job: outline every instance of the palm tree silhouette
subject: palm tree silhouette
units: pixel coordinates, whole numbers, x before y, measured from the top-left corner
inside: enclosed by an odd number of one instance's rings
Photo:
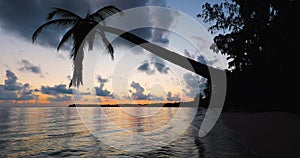
[[[108,17],[112,15],[117,13],[122,14],[121,10],[113,6],[107,6],[98,10],[92,14],[88,14],[83,18],[72,12],[64,9],[59,8],[55,8],[49,13],[47,18],[47,22],[40,26],[33,34],[32,38],[32,42],[34,42],[43,29],[49,26],[56,26],[63,29],[67,27],[71,27],[65,34],[61,40],[57,48],[58,52],[61,46],[71,39],[73,40],[73,47],[70,52],[70,58],[72,58],[74,67],[73,74],[69,87],[73,86],[78,87],[83,84],[82,77],[82,66],[84,55],[84,47],[80,47],[81,45],[88,46],[89,50],[92,50],[93,48],[94,41],[97,36],[101,37],[103,43],[113,59],[114,50],[112,46],[106,37],[104,32],[112,33],[133,43],[140,46],[146,50],[174,64],[193,72],[206,78],[210,80],[210,73],[222,73],[223,71],[206,65],[198,62],[194,60],[183,56],[164,48],[152,43],[129,32],[127,32],[117,28],[113,28],[105,25],[104,20]],[[55,19],[53,17],[61,17]],[[91,35],[89,33],[92,31]]]
[[[107,6],[98,10],[92,14],[88,14],[83,18],[79,16],[74,13],[64,9],[59,8],[55,8],[49,13],[47,18],[47,22],[40,26],[33,34],[32,38],[32,42],[34,42],[39,34],[40,34],[42,30],[49,26],[56,26],[62,28],[71,27],[64,35],[57,47],[58,52],[61,46],[71,39],[73,40],[73,48],[71,49],[70,56],[73,60],[74,67],[73,74],[69,87],[73,86],[77,87],[81,84],[83,84],[82,79],[82,64],[84,56],[84,47],[81,47],[81,44],[87,45],[90,51],[93,47],[94,41],[97,36],[100,36],[103,42],[111,56],[113,60],[114,49],[106,37],[104,32],[99,29],[94,29],[98,24],[102,22],[108,17],[113,14],[122,12],[119,9],[113,6]],[[94,36],[87,36],[91,31],[94,31],[90,34]],[[62,17],[58,19],[54,19],[54,17]]]

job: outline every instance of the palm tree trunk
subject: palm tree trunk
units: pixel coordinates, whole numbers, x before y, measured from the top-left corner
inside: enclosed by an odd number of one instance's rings
[[[108,32],[119,36],[135,44],[136,45],[138,45],[148,51],[172,63],[197,74],[208,79],[210,79],[210,73],[220,74],[225,72],[224,71],[224,70],[217,69],[198,62],[192,59],[188,58],[169,50],[152,43],[133,34],[120,29],[114,28],[107,26],[100,26],[101,28],[104,32]]]
[[[74,67],[73,72],[73,76],[71,80],[71,82],[69,86],[69,89],[73,84],[76,87],[78,87],[83,84],[83,80],[82,76],[83,66],[84,52],[83,47],[79,47],[78,51],[76,48],[75,51],[77,52],[73,59],[73,65]]]

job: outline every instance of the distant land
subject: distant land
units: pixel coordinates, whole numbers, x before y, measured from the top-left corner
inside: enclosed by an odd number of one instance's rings
[[[180,107],[198,107],[198,104],[194,104],[196,103],[193,101],[191,102],[182,102],[168,103],[164,103],[146,104],[72,104],[67,107]]]
[[[144,104],[72,104],[67,107],[180,107],[202,107],[207,108],[209,104],[210,98],[208,97],[203,97],[199,94],[197,95],[196,95],[193,101],[187,102],[182,102],[166,103],[162,103]]]

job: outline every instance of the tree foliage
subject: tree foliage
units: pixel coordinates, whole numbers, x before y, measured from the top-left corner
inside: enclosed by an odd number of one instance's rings
[[[284,107],[295,109],[296,105],[293,105],[297,97],[297,93],[293,93],[293,87],[298,86],[299,78],[297,74],[298,70],[298,59],[296,56],[298,49],[297,45],[299,37],[297,33],[299,29],[297,25],[299,4],[294,0],[225,0],[216,4],[205,3],[202,7],[202,11],[198,16],[205,22],[210,24],[209,30],[212,33],[219,34],[214,37],[214,41],[219,51],[214,51],[216,52],[228,55],[229,65],[233,71],[228,74],[228,89],[226,102],[232,106],[235,105],[253,106],[257,105],[261,107],[279,108]],[[217,49],[213,45],[212,48]]]
[[[209,31],[212,33],[223,33],[213,38],[216,44],[221,53],[229,55],[229,57],[232,61],[229,63],[231,68],[235,68],[235,70],[240,71],[244,69],[253,68],[261,69],[263,67],[269,66],[274,68],[280,66],[281,68],[289,68],[292,60],[293,60],[290,55],[295,54],[294,49],[296,42],[293,37],[295,37],[295,32],[299,30],[296,28],[297,14],[297,5],[295,1],[289,0],[285,1],[279,0],[225,0],[224,2],[217,4],[211,4],[207,3],[202,6],[202,12],[197,16],[203,18],[204,22],[210,23]]]

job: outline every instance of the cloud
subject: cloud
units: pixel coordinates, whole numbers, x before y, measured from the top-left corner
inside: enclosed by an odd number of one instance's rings
[[[150,8],[150,19],[154,27],[155,27],[152,32],[152,41],[164,44],[168,44],[169,43],[169,39],[168,38],[170,34],[170,31],[174,26],[176,24],[177,14],[172,12],[168,10],[160,10],[159,12],[157,8]],[[149,0],[148,5],[153,6],[159,6],[166,7],[167,5],[166,1]]]
[[[151,75],[155,74],[155,72],[158,72],[162,74],[168,74],[170,69],[165,63],[164,60],[160,59],[159,57],[153,56],[152,57],[150,61],[144,61],[146,62],[142,64],[142,65],[138,67],[138,71],[148,73],[146,74]]]
[[[48,97],[47,100],[57,102],[71,101],[72,97],[67,95],[57,95],[59,96],[52,97]]]
[[[140,85],[141,84],[133,81],[132,82],[130,85],[131,88],[133,88],[133,90],[129,90],[130,94],[131,92],[131,97],[129,96],[125,96],[125,99],[142,100],[152,100],[159,101],[163,101],[166,99],[162,96],[158,96],[150,93],[146,94],[145,92],[145,88]]]
[[[83,17],[89,12],[93,12],[107,5],[113,5],[121,9],[126,9],[143,6],[149,5],[153,5],[160,6],[165,5],[165,2],[161,0],[152,1],[146,0],[129,0],[131,1],[123,0],[78,0],[74,3],[73,1],[52,1],[42,1],[34,0],[29,3],[23,0],[9,0],[7,1],[1,1],[0,6],[0,21],[2,29],[15,34],[29,41],[31,41],[32,34],[39,26],[45,22],[46,16],[52,7],[57,7],[66,9],[71,11]],[[66,30],[59,31],[55,29],[50,28],[43,31],[39,38],[36,42],[44,46],[52,47],[56,48],[59,42],[61,36]],[[152,34],[152,29],[147,28],[132,31],[136,34],[146,39],[150,39],[153,35]],[[150,18],[143,18],[146,22],[150,20]],[[160,22],[163,20],[157,20],[153,19]],[[146,16],[154,16],[153,14]]]
[[[193,54],[189,53],[190,52],[186,49],[184,49],[184,56],[188,57],[186,58],[194,59],[195,57]]]
[[[58,84],[60,85],[56,85],[52,87],[48,86],[41,86],[41,93],[44,94],[51,95],[55,96],[61,94],[73,94],[73,93],[72,89],[68,89],[67,86],[68,85],[62,84]]]
[[[19,94],[19,98],[16,100],[32,100],[36,99],[36,97],[38,96],[34,95],[34,90],[32,90],[30,89],[30,85],[27,83],[23,85],[21,89],[16,93]]]
[[[181,97],[180,99],[179,94],[173,95],[172,96],[172,92],[168,92],[167,95],[167,100],[170,101],[181,101]]]
[[[153,63],[157,71],[164,74],[168,74],[169,68],[170,67],[164,66],[166,65],[159,63],[155,62]]]
[[[160,58],[155,56],[153,56],[151,60],[151,62],[154,66],[157,71],[163,74],[168,74],[168,72],[170,69],[170,68],[166,66],[165,62]]]
[[[150,63],[146,62],[148,63],[145,63],[138,67],[138,71],[145,72],[149,75],[156,73],[155,72],[155,70],[150,68]]]
[[[73,90],[67,88],[67,85],[63,84],[58,84],[60,85],[55,85],[51,87],[52,86],[41,86],[40,92],[43,94],[51,95],[49,96],[51,97],[47,97],[47,100],[52,102],[58,102],[71,101],[72,99],[72,98],[71,94],[73,94]]]
[[[185,83],[185,92],[188,97],[194,98],[197,94],[201,93],[201,94],[205,93],[203,91],[206,87],[206,83],[207,79],[204,78],[197,75],[192,75],[191,73],[187,73],[183,75],[183,79]]]
[[[33,65],[30,61],[23,59],[23,61],[22,59],[20,63],[19,61],[19,65],[22,66],[18,69],[22,72],[30,72],[35,74],[39,74],[41,76],[39,77],[44,77],[42,73],[42,71],[40,67],[38,66]]]
[[[108,79],[102,78],[100,75],[99,77],[98,75],[97,80],[100,84],[103,84],[108,82]]]
[[[4,89],[10,91],[16,91],[21,89],[22,85],[21,83],[17,83],[18,78],[16,76],[12,71],[8,70],[6,70],[6,76],[7,78],[4,83],[5,83],[4,85]]]
[[[17,97],[17,93],[13,91],[11,91],[5,90],[5,89],[4,85],[0,85],[0,100],[15,100],[19,97]]]
[[[152,38],[152,42],[155,42],[164,44],[168,44],[169,42],[168,35],[169,37],[169,31],[166,29],[157,28],[153,28]]]
[[[6,70],[6,78],[8,78],[4,81],[4,85],[0,85],[0,100],[18,100],[22,101],[31,100],[35,100],[37,99],[37,95],[34,94],[34,90],[31,90],[30,85],[31,84],[26,83],[24,84],[17,82],[18,79],[16,75],[12,71],[8,70]]]
[[[95,87],[95,91],[97,96],[112,96],[111,92],[106,89],[104,89],[100,87]]]
[[[143,64],[137,68],[139,69],[137,70],[144,71],[149,71],[150,69],[149,63],[145,63]]]
[[[131,87],[133,88],[135,92],[131,91],[132,95],[132,97],[131,95],[132,99],[137,100],[145,100],[149,99],[150,95],[148,94],[149,95],[144,94],[145,89],[138,83],[137,83],[133,81],[130,86]]]
[[[97,80],[100,84],[100,86],[98,87],[94,87],[96,95],[99,96],[112,96],[111,92],[109,90],[105,89],[104,88],[106,82],[107,84],[108,80],[109,79],[106,79],[100,76],[99,77],[98,75]]]
[[[52,7],[58,7],[67,9],[75,12],[83,16],[85,15],[90,7],[86,0],[80,0],[76,1],[76,3],[68,1],[40,1],[34,0],[29,3],[23,0],[12,0],[8,1],[1,1],[0,6],[1,10],[0,11],[0,19],[2,28],[9,32],[12,32],[27,40],[31,41],[32,34],[38,26],[45,22],[47,13],[51,10]],[[59,34],[62,33],[52,29],[48,29],[41,34],[40,38],[37,42],[45,46],[49,46],[54,47],[58,44],[59,40]]]
[[[150,0],[87,0],[90,4],[93,10],[99,9],[102,6],[113,5],[123,10],[126,9],[128,9],[136,7],[145,6],[148,2]],[[162,0],[157,0],[160,1]]]
[[[205,56],[201,55],[199,55],[198,57],[197,55],[196,61],[197,61],[203,64],[211,66],[219,61],[217,60],[219,59],[208,60]],[[186,49],[184,49],[184,56],[188,57],[186,58],[194,59],[195,57],[196,56],[191,53]],[[202,39],[200,38],[200,36],[198,40]],[[195,36],[194,38],[196,38]]]
[[[168,44],[169,42],[169,31],[174,24],[174,23],[176,16],[172,15],[169,11],[167,12],[157,13],[157,9],[151,8],[138,12],[139,15],[134,18],[128,18],[126,22],[122,21],[123,22],[118,25],[120,25],[124,26],[124,28],[130,28],[136,24],[134,23],[144,24],[150,26],[150,27],[139,28],[131,30],[129,32],[149,41],[156,42],[164,44]],[[166,7],[167,5],[166,1],[164,0],[133,0],[129,2],[128,1],[120,0],[113,0],[108,4],[112,4],[122,9],[127,9],[136,7],[149,6],[155,6]],[[128,46],[131,47],[135,46],[135,45],[120,38],[117,38],[114,43],[123,44]],[[163,27],[167,29],[167,30],[159,28],[154,28],[156,27]]]

